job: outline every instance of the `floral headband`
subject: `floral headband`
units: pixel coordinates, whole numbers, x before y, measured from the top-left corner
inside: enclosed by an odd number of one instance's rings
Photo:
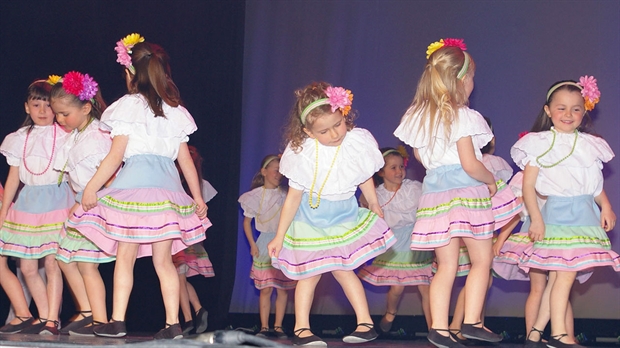
[[[280,159],[282,155],[280,154],[276,155],[269,156],[266,160],[264,164],[263,164],[261,169],[266,169],[267,167],[272,161],[277,159],[278,160]]]
[[[70,71],[62,77],[58,75],[50,75],[46,82],[53,86],[58,83],[61,82],[66,93],[74,95],[81,101],[90,101],[94,103],[93,97],[98,93],[98,84],[94,79],[87,74],[83,74],[76,71]]]
[[[446,47],[456,47],[462,50],[465,57],[463,65],[461,69],[457,75],[457,78],[460,79],[464,77],[468,70],[470,61],[470,57],[468,53],[465,52],[467,49],[463,39],[447,38],[431,43],[427,48],[426,55],[427,60],[433,53],[441,48]]]
[[[133,67],[131,58],[130,54],[132,53],[131,49],[137,44],[145,41],[144,37],[137,33],[132,33],[123,38],[116,43],[115,51],[117,52],[117,62],[124,66],[128,69],[135,75],[135,68]]]
[[[306,118],[309,113],[316,108],[320,106],[329,104],[331,107],[331,111],[332,113],[339,109],[345,117],[350,112],[353,98],[353,95],[350,90],[346,90],[341,87],[336,87],[328,86],[325,91],[327,98],[318,99],[306,106],[300,116],[301,123],[305,125]]]
[[[396,149],[389,149],[382,153],[382,155],[384,158],[390,154],[394,153],[400,155],[403,159],[403,164],[406,168],[407,167],[409,156],[404,146],[403,145],[399,145]]]
[[[600,92],[597,85],[597,80],[593,76],[589,76],[585,75],[580,78],[578,83],[572,82],[571,81],[561,82],[551,87],[547,94],[546,102],[549,102],[549,99],[552,93],[560,87],[566,85],[571,85],[577,87],[581,90],[581,94],[585,101],[585,109],[589,111],[593,110],[595,106],[599,101],[601,93]]]

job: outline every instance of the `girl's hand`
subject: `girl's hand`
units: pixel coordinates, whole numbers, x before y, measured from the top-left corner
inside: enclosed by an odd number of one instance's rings
[[[273,257],[278,258],[281,250],[282,249],[283,241],[276,237],[272,241],[268,243],[267,248],[269,257]]]
[[[207,216],[207,212],[208,208],[202,197],[196,197],[199,199],[195,199],[196,208],[195,211],[199,218],[203,219]]]
[[[383,218],[384,216],[383,212],[379,204],[377,203],[372,203],[368,205],[368,209],[370,210],[379,216],[379,217]]]
[[[601,227],[607,232],[611,231],[615,226],[617,219],[615,213],[610,209],[602,209],[601,212]]]
[[[489,188],[490,197],[492,197],[496,194],[497,190],[497,187],[495,182],[491,183],[493,184],[487,184],[488,190]]]
[[[545,233],[545,227],[543,222],[542,221],[538,221],[536,222],[532,221],[528,234],[531,240],[535,242],[537,241],[541,241],[544,239]]]
[[[494,256],[499,256],[504,243],[504,241],[500,241],[499,239],[493,244],[493,248],[492,246]]]
[[[81,205],[82,204],[83,211],[88,211],[93,208],[98,205],[97,204],[98,198],[96,192],[91,191],[87,189],[86,188],[83,192]]]
[[[250,253],[253,258],[255,258],[259,256],[259,252],[258,248],[255,244],[251,246]]]

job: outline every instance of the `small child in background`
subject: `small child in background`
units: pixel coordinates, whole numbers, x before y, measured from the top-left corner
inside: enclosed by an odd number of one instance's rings
[[[384,220],[381,208],[378,202],[372,175],[384,166],[384,161],[373,136],[366,129],[354,128],[351,106],[353,95],[347,90],[322,82],[311,84],[296,92],[296,101],[290,116],[286,138],[288,143],[280,162],[280,172],[289,179],[289,189],[283,205],[275,238],[267,245],[274,267],[281,269],[287,277],[298,280],[295,295],[295,324],[293,341],[294,345],[315,345],[326,346],[325,342],[311,332],[309,318],[316,286],[324,273],[330,272],[342,288],[356,315],[357,329],[342,339],[347,343],[361,343],[373,340],[378,337],[371,320],[364,289],[354,270],[367,261],[383,253],[395,243],[394,235]],[[359,187],[366,198],[369,209],[359,207],[354,194]]]
[[[370,265],[364,265],[359,269],[358,276],[363,280],[375,286],[389,286],[386,302],[386,311],[379,324],[381,331],[385,333],[389,332],[397,313],[400,300],[406,286],[417,286],[422,299],[422,308],[429,330],[431,324],[429,294],[429,287],[432,276],[432,269],[433,251],[414,251],[410,250],[411,238],[411,233],[414,224],[419,198],[422,192],[422,183],[405,178],[408,158],[405,148],[401,146],[397,149],[391,148],[382,148],[381,151],[385,161],[385,165],[375,176],[377,197],[384,214],[384,218],[396,237],[397,243],[384,253],[376,257]],[[367,203],[363,194],[360,198],[361,206],[367,207]]]
[[[6,276],[2,275],[2,285],[11,298],[17,317],[10,324],[9,331],[49,335],[57,332],[63,285],[62,274],[55,259],[61,230],[70,210],[74,203],[74,194],[65,178],[59,181],[58,174],[52,167],[57,154],[69,136],[54,120],[54,115],[50,106],[50,95],[51,85],[44,80],[37,80],[29,86],[25,108],[27,116],[22,127],[17,131],[6,136],[0,147],[0,153],[6,156],[10,169],[4,189],[3,202],[0,212],[0,268]],[[17,279],[7,272],[6,260],[7,256],[18,258],[21,270],[29,290],[37,306],[39,319],[33,323],[20,286],[12,281]],[[39,259],[44,259],[47,282],[44,281],[39,273]],[[20,183],[25,184],[17,195]]]
[[[184,320],[182,328],[183,335],[188,335],[193,329],[198,334],[203,332],[207,329],[208,323],[208,313],[202,305],[196,291],[191,283],[187,281],[187,278],[192,276],[201,275],[207,278],[215,276],[212,264],[206,251],[202,243],[197,243],[189,246],[188,248],[173,255],[173,262],[179,275],[180,295],[180,305]],[[199,180],[202,184],[202,192],[205,203],[209,202],[217,193],[213,186],[206,180],[202,178],[202,163],[203,159],[196,147],[188,144],[189,151],[195,166]],[[186,193],[191,194],[181,170],[177,165],[181,177],[181,181]],[[192,306],[194,315],[197,321],[192,320]]]
[[[277,338],[287,338],[282,325],[288,299],[288,291],[295,288],[297,281],[287,278],[280,270],[273,267],[271,263],[271,259],[266,245],[274,239],[283,203],[287,193],[280,186],[282,175],[279,171],[280,156],[276,155],[268,155],[262,160],[260,171],[254,176],[249,192],[244,193],[239,199],[244,215],[243,227],[250,247],[250,251],[253,261],[250,276],[254,281],[255,287],[260,291],[259,302],[259,313],[261,324],[261,328],[257,336],[266,337],[271,333],[269,325],[269,317],[271,310],[271,298],[274,287],[276,289],[275,312],[275,319],[273,333]],[[254,241],[251,222],[254,218],[255,228],[260,234],[258,239]]]

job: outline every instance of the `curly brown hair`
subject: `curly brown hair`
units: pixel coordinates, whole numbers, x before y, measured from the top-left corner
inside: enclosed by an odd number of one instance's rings
[[[326,82],[313,82],[313,83],[295,91],[296,101],[289,115],[289,121],[284,133],[284,146],[289,144],[294,152],[298,153],[302,148],[302,144],[308,136],[304,130],[311,128],[315,121],[324,114],[332,112],[329,104],[319,106],[314,109],[307,115],[305,124],[302,123],[300,117],[304,109],[313,102],[319,99],[327,98],[325,90],[332,85]],[[353,121],[357,116],[356,110],[351,110],[345,117],[345,121],[348,131],[355,127]]]

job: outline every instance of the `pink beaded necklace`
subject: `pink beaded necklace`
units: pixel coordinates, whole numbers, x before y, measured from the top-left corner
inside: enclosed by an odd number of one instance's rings
[[[26,152],[30,131],[27,132],[26,138],[23,150],[23,161],[25,169],[31,174],[37,176],[43,175],[43,174],[47,172],[47,171],[51,165],[54,156],[56,140],[57,132],[57,127],[53,124],[54,134],[53,139],[52,152],[48,163],[46,167],[42,172],[38,173],[31,171],[28,167],[26,160]]]

